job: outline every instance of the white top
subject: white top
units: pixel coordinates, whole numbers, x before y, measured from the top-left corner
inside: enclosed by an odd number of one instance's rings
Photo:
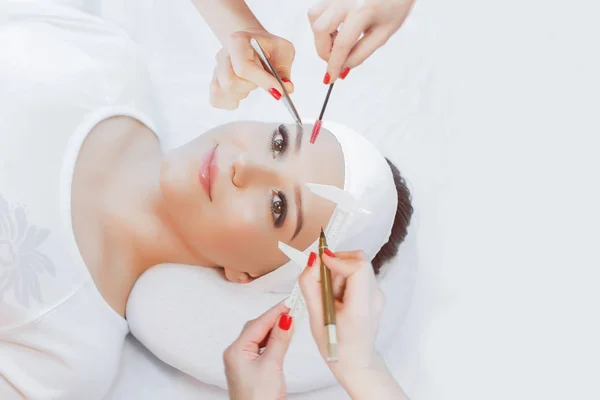
[[[89,132],[99,122],[114,115],[127,115],[138,119],[154,130],[153,124],[143,115],[151,114],[149,83],[133,44],[124,32],[102,20],[70,9],[47,5],[10,4],[7,24],[0,26],[0,399],[101,399],[109,389],[118,371],[124,339],[128,332],[127,323],[104,300],[95,286],[75,242],[71,222],[71,184],[74,167],[81,145]]]

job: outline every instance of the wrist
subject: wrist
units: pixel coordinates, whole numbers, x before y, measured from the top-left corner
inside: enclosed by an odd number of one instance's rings
[[[374,353],[372,357],[369,362],[362,365],[347,365],[341,363],[335,366],[334,374],[339,381],[345,383],[347,380],[349,384],[354,383],[357,378],[362,376],[374,374],[381,369],[382,362],[380,354]]]
[[[243,0],[222,0],[215,2],[211,0],[193,0],[193,3],[222,45],[226,45],[229,39],[229,36],[235,32],[241,31],[260,32],[266,32],[265,28],[261,24]]]
[[[408,399],[395,379],[387,368],[383,359],[379,354],[375,354],[371,363],[367,366],[356,368],[342,368],[334,374],[342,386],[352,398],[357,400],[377,398],[383,400],[392,399],[399,400]]]

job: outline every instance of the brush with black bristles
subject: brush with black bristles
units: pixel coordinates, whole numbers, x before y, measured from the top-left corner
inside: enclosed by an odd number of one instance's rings
[[[314,144],[320,132],[322,124],[322,122],[325,110],[327,106],[329,98],[333,88],[334,84],[333,83],[329,85],[329,88],[327,92],[325,100],[320,113],[319,118],[315,123],[313,127],[312,132],[310,139],[310,144]]]

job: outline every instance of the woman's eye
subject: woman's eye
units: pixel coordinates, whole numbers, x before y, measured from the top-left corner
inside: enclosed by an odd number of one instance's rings
[[[287,129],[285,125],[281,125],[273,131],[271,138],[270,145],[273,156],[274,159],[284,154],[287,148],[288,142],[288,134]]]
[[[278,191],[274,191],[271,200],[270,209],[274,224],[277,228],[283,225],[285,220],[287,207],[286,204],[286,200],[285,196],[282,192]]]
[[[281,138],[281,134],[278,134],[276,138],[273,141],[273,146],[272,144],[273,151],[276,156],[279,156],[283,150],[284,148],[283,146],[284,142],[282,136]]]
[[[276,219],[280,217],[282,215],[283,209],[283,203],[279,197],[280,196],[275,195],[273,198],[272,209],[273,214]]]

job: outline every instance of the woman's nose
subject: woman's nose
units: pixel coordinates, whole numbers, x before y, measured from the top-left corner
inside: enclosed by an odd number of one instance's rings
[[[274,185],[278,180],[278,176],[277,171],[265,163],[259,160],[249,158],[247,155],[241,155],[233,162],[232,169],[232,181],[235,186],[240,188],[255,184],[268,185],[266,184]]]

